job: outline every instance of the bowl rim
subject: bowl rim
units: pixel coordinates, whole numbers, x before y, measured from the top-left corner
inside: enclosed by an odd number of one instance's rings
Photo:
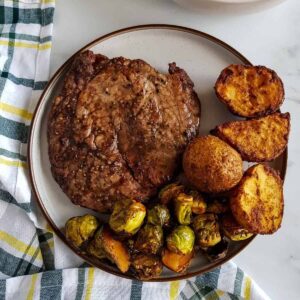
[[[144,24],[124,28],[105,34],[82,47],[63,63],[49,80],[38,101],[34,112],[30,127],[27,150],[28,150],[28,155],[27,157],[29,173],[29,177],[33,193],[38,204],[44,216],[56,235],[76,254],[86,262],[92,266],[114,275],[127,279],[143,281],[136,278],[129,274],[125,274],[117,271],[107,264],[92,258],[82,251],[75,247],[68,241],[63,233],[56,225],[48,213],[39,194],[32,165],[33,157],[32,149],[34,132],[36,127],[36,118],[45,100],[45,96],[52,88],[56,83],[60,75],[79,53],[89,49],[100,42],[104,41],[115,36],[130,32],[151,29],[164,29],[184,32],[196,35],[206,39],[224,48],[240,59],[244,64],[253,65],[250,61],[238,51],[228,44],[221,40],[207,33],[191,28],[177,25],[165,24]],[[146,282],[167,282],[185,279],[203,274],[216,268],[227,262],[246,248],[255,237],[257,235],[253,235],[252,237],[246,240],[239,250],[225,257],[224,259],[216,261],[199,271],[189,272],[182,274],[178,274],[178,276],[161,278],[160,277],[145,281]],[[283,163],[282,170],[280,170],[281,177],[284,181],[287,167],[287,148],[281,155],[283,156]]]

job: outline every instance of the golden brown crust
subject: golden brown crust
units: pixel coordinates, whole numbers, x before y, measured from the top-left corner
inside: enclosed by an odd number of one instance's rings
[[[235,186],[239,182],[242,177],[243,172],[242,165],[242,160],[239,153],[222,140],[209,134],[208,136],[198,137],[193,140],[187,147],[183,157],[183,166],[184,172],[188,180],[199,190],[203,192],[216,193],[228,190]]]
[[[217,80],[215,86],[215,92],[220,101],[227,105],[228,109],[233,113],[239,116],[252,118],[253,117],[259,117],[277,111],[284,99],[284,87],[282,82],[276,72],[263,66],[230,65],[222,71]]]
[[[240,153],[243,159],[244,160],[252,162],[264,162],[273,160],[283,152],[287,146],[290,128],[290,113],[275,113],[264,117],[248,120],[228,122],[218,126],[213,131],[214,134],[229,144]]]
[[[258,164],[249,168],[245,173],[242,179],[232,195],[230,201],[232,213],[238,223],[251,232],[258,234],[272,234],[280,228],[283,215],[284,204],[282,180],[274,169],[263,164]]]

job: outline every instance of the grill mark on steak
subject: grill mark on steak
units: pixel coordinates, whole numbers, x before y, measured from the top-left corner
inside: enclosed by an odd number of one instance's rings
[[[142,60],[131,60],[120,57],[111,60],[104,56],[94,54],[90,51],[85,51],[75,59],[67,75],[60,95],[54,100],[49,117],[48,126],[49,155],[52,173],[55,179],[64,191],[74,203],[99,211],[110,211],[115,200],[130,197],[143,201],[154,195],[158,187],[170,180],[179,164],[182,152],[189,140],[197,134],[200,117],[200,103],[193,89],[193,84],[186,73],[174,64],[170,64],[169,74],[165,75],[158,72]]]

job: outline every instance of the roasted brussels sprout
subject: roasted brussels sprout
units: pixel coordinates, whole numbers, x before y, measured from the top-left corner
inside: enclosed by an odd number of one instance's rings
[[[133,272],[136,277],[141,280],[149,280],[153,278],[157,277],[161,274],[163,267],[162,263],[159,257],[154,255],[151,255],[139,254],[134,256],[132,262]]]
[[[107,258],[112,262],[116,264],[119,269],[124,273],[128,271],[130,264],[130,257],[129,253],[127,249],[123,243],[113,238],[111,231],[107,226],[98,230],[95,235],[93,239],[89,244],[87,248],[87,252],[93,256],[99,259]]]
[[[193,223],[193,227],[195,231],[198,244],[201,248],[205,248],[214,246],[215,245],[221,241],[221,236],[219,230],[219,225],[217,220],[217,216],[213,214],[203,214],[195,217]]]
[[[166,206],[161,204],[158,204],[148,210],[147,215],[147,219],[148,223],[155,225],[162,226],[168,225],[170,220],[170,214],[168,209]]]
[[[225,257],[227,253],[228,249],[228,242],[224,239],[221,240],[221,241],[214,246],[213,247],[209,247],[206,252],[206,255],[210,261],[213,261],[221,259]]]
[[[227,214],[222,217],[221,221],[222,229],[226,237],[227,237],[233,241],[239,241],[244,240],[250,238],[253,234],[251,233],[246,229],[239,225],[231,214]]]
[[[202,214],[206,212],[207,205],[202,195],[198,192],[194,190],[189,193],[193,198],[192,211],[195,214]]]
[[[225,198],[221,198],[219,199],[215,199],[209,202],[208,201],[206,212],[211,213],[217,214],[221,214],[227,212],[229,209],[229,203],[227,199]]]
[[[113,231],[117,233],[124,234],[133,235],[138,231],[141,226],[146,215],[146,210],[145,206],[141,203],[137,201],[130,199],[125,199],[116,202],[109,220],[109,225]]]
[[[66,238],[70,241],[76,246],[78,247],[83,246],[81,245],[92,237],[99,226],[99,222],[97,218],[95,216],[86,214],[88,215],[74,217],[72,218],[67,221],[65,226]]]
[[[150,224],[146,224],[143,228],[139,230],[135,244],[135,249],[143,253],[146,253],[157,254],[163,244],[163,231],[161,226],[154,225]]]
[[[191,252],[187,254],[180,254],[172,252],[168,249],[167,248],[163,250],[162,255],[162,261],[165,266],[175,272],[180,273],[185,272],[189,265],[194,255],[194,251]]]
[[[180,193],[176,198],[175,200],[175,204],[174,208],[175,214],[179,223],[183,225],[189,225],[191,222],[192,210],[193,202],[193,198],[191,195],[183,194],[185,193]]]
[[[181,254],[187,254],[193,251],[194,244],[195,240],[195,235],[193,230],[188,226],[184,225],[180,225],[180,226],[175,227],[171,233],[168,236],[166,240],[167,242],[167,246],[170,251]]]
[[[179,184],[180,183],[173,183],[164,187],[159,193],[159,196],[158,194],[161,203],[167,205],[171,200],[175,199],[178,195],[184,191],[184,186]]]

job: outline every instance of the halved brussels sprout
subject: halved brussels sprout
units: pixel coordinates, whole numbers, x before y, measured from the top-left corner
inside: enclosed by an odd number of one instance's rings
[[[222,217],[221,222],[222,229],[226,237],[227,237],[233,241],[239,241],[244,240],[250,238],[253,234],[251,233],[246,229],[239,225],[231,214],[227,214]]]
[[[79,247],[93,236],[99,225],[100,224],[98,220],[95,216],[86,214],[88,215],[74,217],[72,218],[67,221],[65,227],[66,238],[70,241],[76,246]]]
[[[136,277],[141,280],[149,280],[157,277],[162,273],[163,267],[162,263],[159,257],[154,255],[139,254],[134,256],[132,262],[133,272]]]
[[[193,227],[195,231],[198,244],[201,248],[205,248],[214,246],[215,245],[221,241],[221,236],[219,230],[219,225],[217,221],[217,216],[213,214],[203,214],[195,217],[193,223]]]
[[[175,227],[172,232],[168,235],[166,240],[168,249],[173,252],[183,254],[187,254],[192,252],[193,250],[195,239],[195,235],[193,230],[188,226],[184,225],[180,225],[180,226]]]
[[[158,196],[160,200],[161,203],[166,205],[171,201],[177,197],[178,195],[184,191],[184,186],[178,183],[173,183],[166,186],[160,191]]]
[[[168,224],[170,220],[170,214],[168,209],[165,205],[159,204],[156,205],[148,210],[147,215],[147,219],[148,223],[155,225],[162,226],[168,225]]]
[[[206,255],[210,261],[213,261],[221,259],[225,257],[227,253],[229,244],[228,243],[225,239],[222,239],[221,241],[214,246],[213,247],[209,247],[206,252]]]
[[[89,244],[87,248],[87,252],[93,256],[99,259],[107,258],[112,262],[116,264],[119,269],[124,273],[128,271],[130,264],[130,256],[128,251],[125,245],[121,241],[114,239],[112,233],[109,228],[105,226],[105,227],[98,230],[95,235],[93,239]]]
[[[191,222],[192,210],[193,202],[193,198],[191,195],[183,194],[185,193],[180,193],[176,198],[174,208],[175,214],[179,223],[183,225],[189,225]]]
[[[109,225],[114,232],[119,233],[123,233],[131,235],[135,234],[141,226],[146,215],[146,210],[145,206],[141,203],[137,201],[130,199],[125,199],[116,202],[109,220]]]
[[[166,248],[165,248],[162,253],[162,261],[165,266],[173,271],[178,273],[182,273],[185,272],[189,265],[194,255],[194,251],[191,252],[187,254],[180,254],[173,252]]]
[[[202,195],[198,192],[194,190],[189,193],[193,198],[192,211],[195,214],[202,214],[206,212],[207,205]]]
[[[221,198],[219,199],[213,199],[213,200],[208,202],[206,212],[211,213],[217,214],[221,214],[227,212],[229,209],[229,203],[227,199],[225,198]]]
[[[150,224],[147,224],[138,232],[137,237],[135,244],[135,250],[137,250],[143,253],[153,254],[157,254],[163,244],[163,231],[161,226],[154,225]]]

